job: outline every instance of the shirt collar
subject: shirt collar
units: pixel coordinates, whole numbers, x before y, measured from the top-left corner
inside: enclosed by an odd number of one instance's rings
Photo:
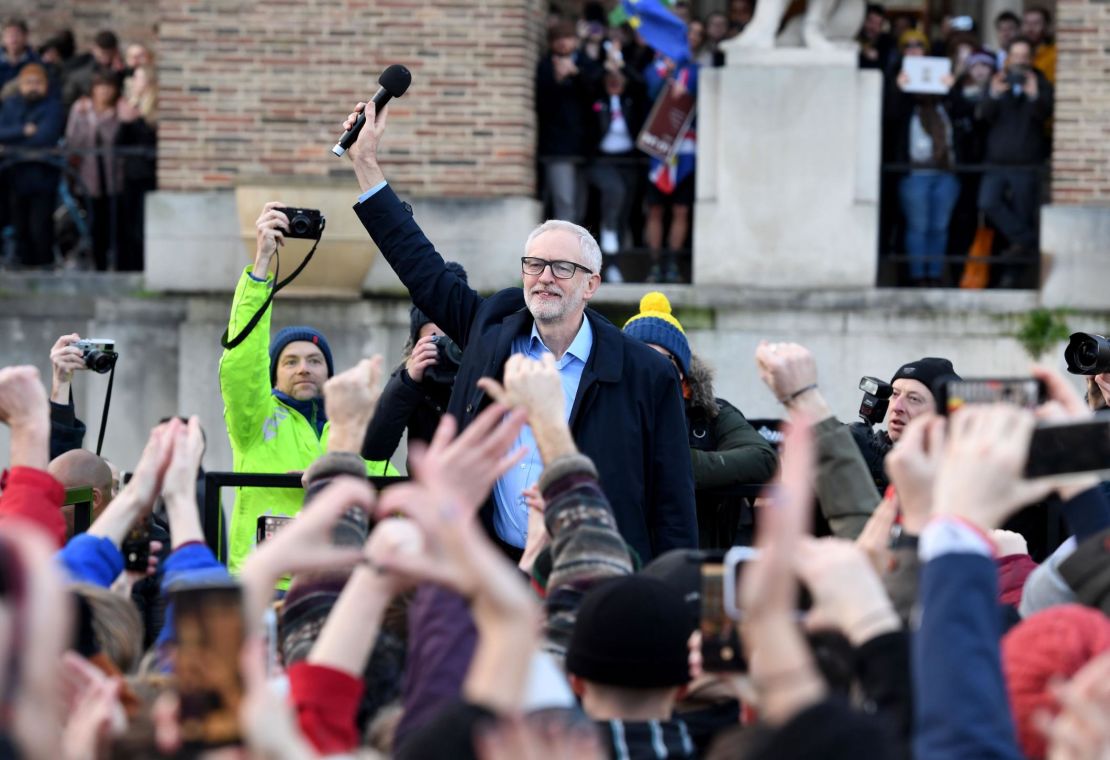
[[[593,331],[587,316],[583,313],[582,324],[578,332],[563,357],[558,363],[562,367],[565,363],[567,354],[586,364],[593,346]],[[529,343],[530,349],[540,345],[544,350],[549,351],[538,331],[537,324],[533,322]]]

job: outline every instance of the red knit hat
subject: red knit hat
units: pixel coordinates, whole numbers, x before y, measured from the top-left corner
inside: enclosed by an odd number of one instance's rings
[[[1034,726],[1033,717],[1040,709],[1056,715],[1059,708],[1049,689],[1050,682],[1057,679],[1068,680],[1089,661],[1110,647],[1110,620],[1098,610],[1074,604],[1051,607],[1027,618],[1008,632],[1002,640],[1002,664],[1021,749],[1030,760],[1044,759],[1047,749],[1044,735]]]

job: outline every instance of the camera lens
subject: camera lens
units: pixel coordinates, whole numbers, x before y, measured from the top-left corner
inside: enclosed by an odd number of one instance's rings
[[[97,350],[90,350],[85,357],[85,363],[88,368],[93,371],[102,374],[111,370],[115,363],[117,354],[104,352]]]
[[[310,222],[307,216],[300,214],[296,214],[290,221],[290,230],[297,235],[303,235],[308,233],[310,228]]]

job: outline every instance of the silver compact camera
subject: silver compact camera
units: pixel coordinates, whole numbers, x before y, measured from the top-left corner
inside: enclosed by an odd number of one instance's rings
[[[101,374],[106,373],[113,369],[118,358],[118,354],[115,350],[115,339],[107,339],[91,338],[78,341],[71,345],[81,349],[85,365],[88,369]]]

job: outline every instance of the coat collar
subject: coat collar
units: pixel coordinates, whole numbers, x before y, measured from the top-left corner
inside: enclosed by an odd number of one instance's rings
[[[623,372],[624,350],[622,333],[601,314],[588,308],[585,313],[593,332],[593,348],[584,372],[593,374],[599,382],[620,382]],[[513,339],[519,335],[530,333],[535,321],[526,307],[510,314],[503,319],[494,360],[497,364],[497,376],[501,375],[501,370],[510,353]]]

